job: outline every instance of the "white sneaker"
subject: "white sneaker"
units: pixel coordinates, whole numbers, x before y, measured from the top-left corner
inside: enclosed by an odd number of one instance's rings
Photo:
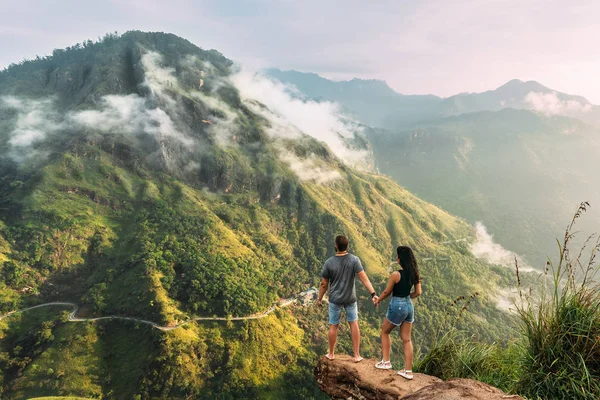
[[[392,367],[391,363],[392,362],[388,361],[381,360],[380,362],[376,363],[375,367],[378,369],[391,369]]]
[[[401,370],[396,373],[406,379],[411,380],[413,379],[413,375],[412,370]]]

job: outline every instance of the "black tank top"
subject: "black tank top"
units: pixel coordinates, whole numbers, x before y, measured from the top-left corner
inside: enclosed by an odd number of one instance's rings
[[[397,270],[400,274],[401,278],[399,282],[394,285],[393,290],[393,297],[405,297],[409,296],[411,290],[413,285],[412,285],[410,277],[406,270]]]

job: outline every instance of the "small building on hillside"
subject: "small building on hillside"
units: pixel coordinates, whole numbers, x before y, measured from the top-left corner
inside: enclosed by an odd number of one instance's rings
[[[298,296],[298,300],[305,306],[309,305],[318,299],[318,289],[314,288],[315,287],[311,287],[305,291],[301,292]]]

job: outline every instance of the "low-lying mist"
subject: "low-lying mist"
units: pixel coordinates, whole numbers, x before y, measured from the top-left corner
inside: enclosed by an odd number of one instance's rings
[[[530,266],[519,256],[517,254],[506,249],[498,243],[494,242],[493,237],[482,222],[478,221],[475,225],[475,231],[476,241],[470,245],[470,250],[474,256],[489,263],[514,268],[515,266],[515,262],[518,262],[519,269],[526,272],[534,271],[534,269]]]

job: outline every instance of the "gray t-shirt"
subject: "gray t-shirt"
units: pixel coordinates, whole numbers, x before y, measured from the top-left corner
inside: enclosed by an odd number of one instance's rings
[[[355,275],[364,270],[359,258],[352,254],[348,254],[343,256],[331,256],[324,264],[321,277],[329,280],[329,302],[339,305],[348,305],[357,301],[355,286]]]

